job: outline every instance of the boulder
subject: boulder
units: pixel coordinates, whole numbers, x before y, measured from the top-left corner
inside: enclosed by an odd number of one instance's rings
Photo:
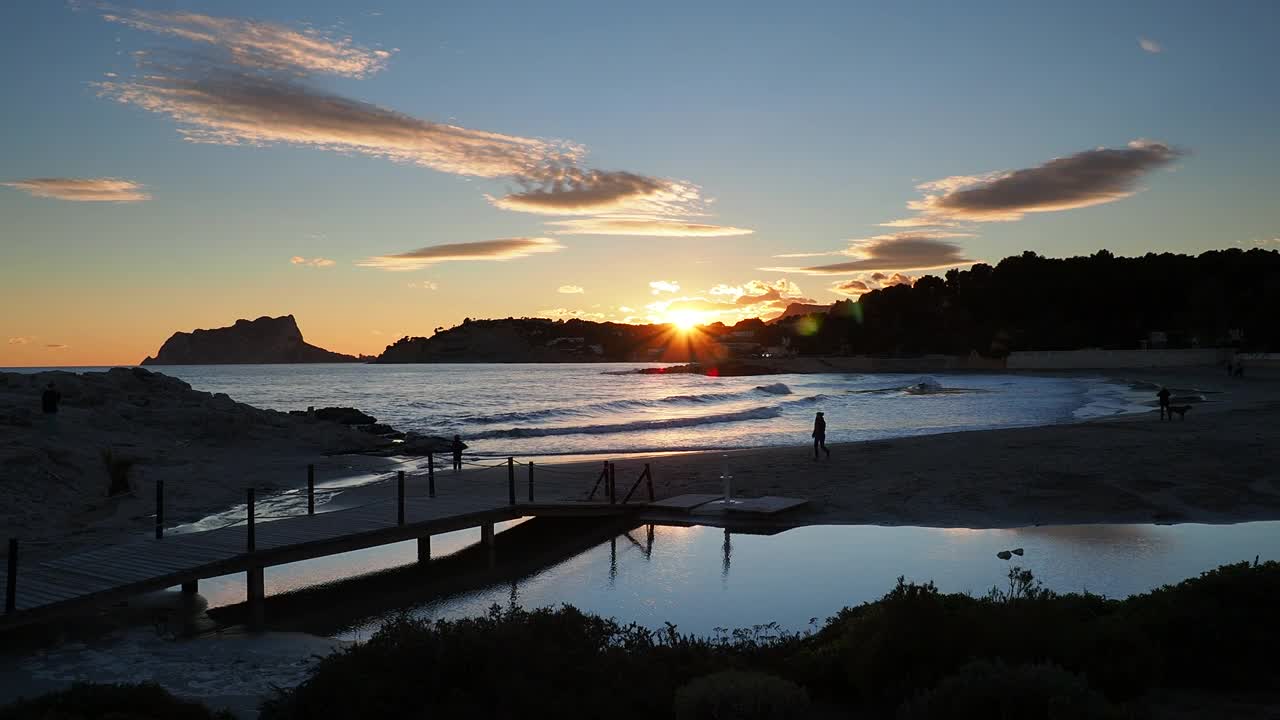
[[[376,419],[354,408],[346,407],[329,407],[316,410],[314,414],[317,419],[334,422],[346,425],[370,425],[376,423]]]

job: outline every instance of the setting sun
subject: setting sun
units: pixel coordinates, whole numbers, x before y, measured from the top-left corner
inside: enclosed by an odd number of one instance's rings
[[[677,310],[669,313],[666,321],[676,326],[681,331],[687,331],[691,330],[703,320],[700,313],[689,310]]]

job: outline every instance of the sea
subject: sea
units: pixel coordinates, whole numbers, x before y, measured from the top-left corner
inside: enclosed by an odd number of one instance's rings
[[[876,373],[784,374],[743,377],[710,377],[683,373],[645,374],[637,372],[654,364],[427,364],[405,365],[339,364],[172,366],[154,369],[184,380],[198,390],[225,394],[242,403],[284,411],[329,406],[353,406],[400,430],[433,435],[460,435],[469,445],[468,453],[483,456],[550,456],[662,452],[807,444],[816,411],[825,413],[829,443],[848,442],[968,430],[1048,425],[1151,410],[1155,391],[1147,384],[1102,376],[1042,377],[1014,374],[948,374],[933,376]]]

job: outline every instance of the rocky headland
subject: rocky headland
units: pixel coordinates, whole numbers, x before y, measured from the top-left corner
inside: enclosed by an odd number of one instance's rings
[[[144,359],[141,364],[145,366],[161,365],[247,364],[316,363],[360,362],[363,358],[329,351],[305,342],[293,315],[272,318],[264,316],[254,320],[237,320],[233,326],[213,329],[198,329],[191,332],[175,332],[161,347],[155,356]]]

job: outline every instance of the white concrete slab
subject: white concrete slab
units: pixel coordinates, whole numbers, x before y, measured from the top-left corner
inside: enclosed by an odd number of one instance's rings
[[[767,496],[758,498],[736,498],[730,503],[724,503],[722,497],[718,497],[713,501],[702,504],[691,510],[693,514],[732,513],[771,515],[793,509],[807,504],[808,500],[799,498],[791,498],[776,496]]]

